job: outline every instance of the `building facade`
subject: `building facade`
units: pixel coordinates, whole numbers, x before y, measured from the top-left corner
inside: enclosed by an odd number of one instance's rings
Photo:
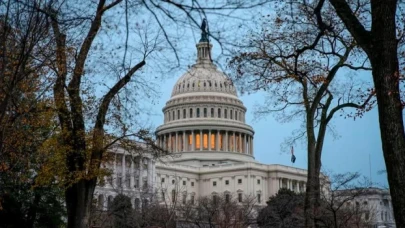
[[[192,202],[201,196],[206,196],[224,194],[230,194],[242,201],[245,196],[255,197],[258,205],[265,205],[265,201],[271,196],[277,193],[280,188],[287,188],[296,192],[305,192],[306,170],[280,165],[265,165],[255,160],[254,137],[254,130],[245,120],[246,108],[238,97],[236,88],[225,74],[218,70],[211,60],[211,45],[207,37],[207,33],[203,32],[201,40],[197,45],[197,62],[174,84],[171,97],[163,108],[164,117],[163,124],[156,129],[156,143],[162,148],[170,152],[172,156],[155,160],[146,153],[135,157],[118,146],[112,152],[114,160],[105,166],[113,170],[113,175],[104,181],[105,185],[96,187],[96,195],[100,206],[106,208],[115,196],[120,193],[130,196],[133,205],[138,206],[143,199],[153,198],[168,202],[180,201],[184,203],[188,201]]]

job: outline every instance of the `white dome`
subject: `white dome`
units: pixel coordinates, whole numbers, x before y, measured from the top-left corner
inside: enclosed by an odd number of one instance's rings
[[[231,80],[223,73],[216,69],[216,67],[212,64],[195,64],[192,68],[187,71],[184,75],[180,77],[176,83],[173,88],[172,94],[172,98],[177,95],[181,94],[197,92],[208,92],[223,93],[231,95],[237,97],[237,92]]]

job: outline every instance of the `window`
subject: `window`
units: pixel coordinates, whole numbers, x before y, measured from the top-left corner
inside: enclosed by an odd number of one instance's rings
[[[199,118],[200,116],[200,110],[201,109],[197,108],[196,113],[197,116],[195,117]]]
[[[225,180],[225,185],[229,185],[229,180]]]
[[[238,120],[238,114],[236,110],[235,113],[235,120]]]
[[[180,110],[178,110],[177,113],[177,119],[180,119],[181,118],[180,114]]]
[[[233,119],[233,110],[230,110],[230,119]]]
[[[193,206],[194,203],[194,195],[191,195],[191,197],[190,201]]]
[[[215,117],[214,116],[214,108],[211,108],[211,118]]]
[[[224,112],[224,118],[227,118],[227,109],[225,109]]]
[[[186,185],[186,181],[183,181],[183,185]]]
[[[169,115],[169,122],[171,119],[171,115],[169,110],[168,117]]]
[[[193,116],[193,109],[191,107],[189,111],[190,112],[189,115],[190,118],[194,117]]]
[[[238,202],[240,202],[241,203],[243,199],[242,193],[238,193]]]
[[[147,188],[148,187],[148,183],[146,179],[144,182],[143,180],[143,188]]]
[[[238,179],[238,184],[242,184],[242,179]]]
[[[257,201],[260,205],[261,201],[261,194],[257,194]]]
[[[204,108],[204,117],[207,117],[207,108]]]
[[[172,184],[175,184],[175,180],[172,180]]]
[[[227,194],[225,196],[225,202],[228,203],[230,202],[230,196],[231,195]]]
[[[194,187],[194,182],[191,182],[191,186]]]
[[[162,199],[164,202],[165,198],[165,193],[166,192],[162,191]]]
[[[177,119],[175,117],[175,111],[173,111],[172,114],[172,120],[173,120]]]
[[[213,203],[214,205],[217,204],[217,195],[213,195]]]
[[[213,186],[217,186],[217,182],[215,180],[213,183]]]
[[[165,178],[161,178],[161,183],[164,183],[165,182]]]
[[[186,109],[183,109],[183,119],[187,118],[186,117]]]
[[[221,110],[222,109],[218,108],[218,118],[221,118]]]
[[[182,201],[183,204],[186,204],[186,200],[187,196],[186,194],[183,194]]]
[[[122,186],[122,178],[123,177],[119,176],[117,178],[117,185],[120,189]]]

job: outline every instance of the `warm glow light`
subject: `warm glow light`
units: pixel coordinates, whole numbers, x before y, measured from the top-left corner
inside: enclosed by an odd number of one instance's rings
[[[211,144],[210,142],[211,146],[211,149],[215,149],[215,142],[216,144],[215,138],[215,134],[211,134]]]
[[[208,149],[208,134],[203,134],[203,147],[204,149]]]
[[[196,149],[200,149],[200,134],[196,134],[196,141],[195,145]]]

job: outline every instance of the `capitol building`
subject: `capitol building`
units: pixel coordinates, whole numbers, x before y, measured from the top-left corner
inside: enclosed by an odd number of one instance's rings
[[[200,196],[231,195],[241,202],[246,197],[255,197],[257,205],[265,206],[268,198],[277,193],[280,188],[287,188],[298,193],[305,191],[306,183],[306,170],[277,164],[267,165],[255,160],[254,129],[245,121],[246,108],[238,97],[237,91],[230,79],[215,66],[211,59],[212,44],[209,42],[207,34],[203,31],[201,39],[197,45],[197,54],[196,63],[178,79],[173,88],[171,96],[163,108],[164,117],[163,124],[156,129],[156,144],[171,154],[167,157],[156,159],[147,153],[132,153],[117,146],[110,151],[115,160],[105,166],[113,170],[113,175],[107,178],[104,184],[97,187],[95,194],[100,207],[107,208],[117,194],[121,193],[130,196],[133,207],[140,207],[144,201],[157,200],[164,202],[195,202]]]

